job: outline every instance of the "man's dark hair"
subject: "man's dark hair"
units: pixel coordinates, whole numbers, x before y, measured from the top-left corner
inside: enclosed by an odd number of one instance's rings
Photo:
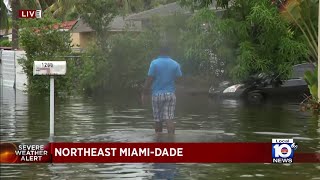
[[[160,49],[160,54],[163,55],[169,55],[169,48],[166,46],[161,46]]]

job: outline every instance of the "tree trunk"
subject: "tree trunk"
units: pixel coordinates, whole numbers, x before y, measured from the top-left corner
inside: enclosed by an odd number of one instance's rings
[[[319,49],[320,45],[320,4],[319,2],[318,15],[319,13],[318,20],[318,102],[320,102],[320,80],[319,75],[320,77],[320,64],[319,66],[320,60],[320,47]]]
[[[12,48],[14,49],[18,49],[19,47],[19,34],[18,36],[19,31],[18,18],[19,9],[20,5],[19,0],[12,0]]]

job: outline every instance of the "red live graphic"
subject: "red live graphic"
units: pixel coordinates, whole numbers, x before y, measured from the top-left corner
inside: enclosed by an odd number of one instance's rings
[[[19,10],[19,18],[41,18],[42,16],[42,10]]]

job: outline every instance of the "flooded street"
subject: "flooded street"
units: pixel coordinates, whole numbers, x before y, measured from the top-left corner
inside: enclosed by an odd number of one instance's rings
[[[294,138],[299,145],[299,150],[306,152],[320,151],[320,127],[319,120],[307,112],[299,112],[299,103],[281,104],[271,104],[248,107],[235,100],[224,100],[220,102],[213,101],[204,95],[193,96],[187,95],[178,95],[176,115],[177,119],[175,139],[169,139],[165,134],[160,137],[154,135],[151,105],[142,106],[139,102],[139,97],[135,94],[123,94],[112,96],[102,95],[95,97],[72,97],[65,99],[56,99],[55,114],[55,141],[76,142],[149,142],[164,141],[187,142],[213,142],[234,141],[257,142],[271,142],[271,138]],[[46,164],[1,165],[1,179],[125,179],[245,179],[288,179],[293,180],[320,179],[320,164],[293,164],[289,165],[273,164],[149,164],[145,163],[133,164],[116,163],[118,164]],[[49,134],[49,97],[29,97],[20,92],[15,93],[13,89],[2,87],[1,96],[1,141],[20,142],[47,142]]]

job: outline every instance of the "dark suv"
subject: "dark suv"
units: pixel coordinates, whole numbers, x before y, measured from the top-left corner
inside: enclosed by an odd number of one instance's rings
[[[209,94],[211,97],[234,98],[240,98],[254,103],[259,102],[271,98],[302,98],[304,94],[309,94],[309,90],[307,84],[304,79],[304,73],[309,70],[312,71],[315,69],[315,65],[310,63],[304,63],[293,66],[292,75],[286,80],[282,80],[278,78],[280,76],[272,75],[267,75],[263,73],[256,75],[252,76],[245,81],[239,84],[232,85],[226,81],[221,83],[216,87],[211,87],[209,90]]]

